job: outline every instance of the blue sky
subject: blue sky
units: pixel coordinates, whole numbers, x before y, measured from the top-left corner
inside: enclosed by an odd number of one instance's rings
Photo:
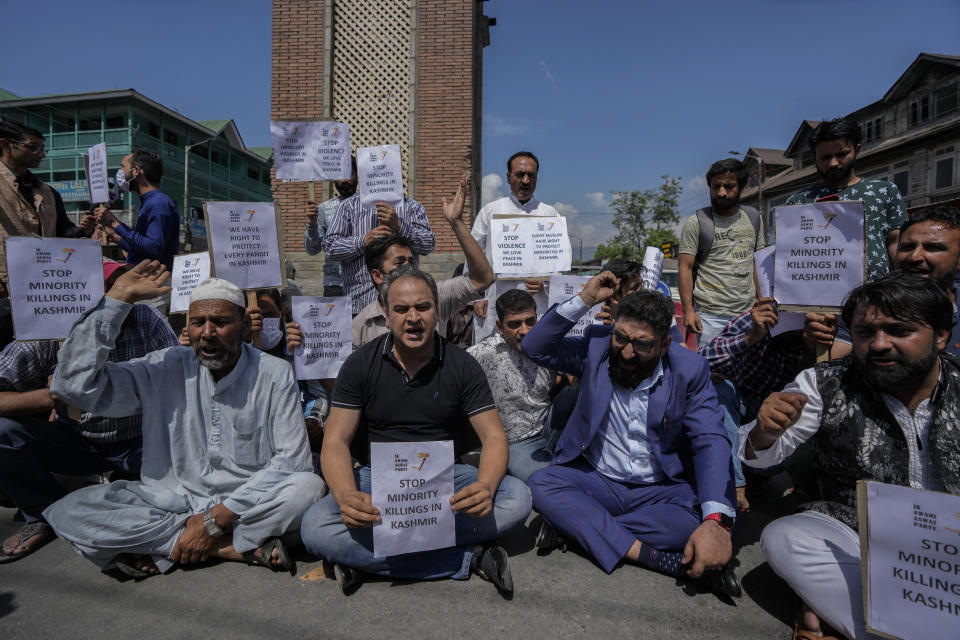
[[[891,1],[641,2],[592,0],[490,0],[483,9],[498,20],[484,54],[484,101],[483,174],[490,193],[504,173],[504,160],[517,149],[530,149],[542,162],[537,196],[570,215],[572,233],[583,237],[586,250],[610,236],[609,191],[656,187],[662,173],[683,177],[682,213],[687,214],[708,202],[700,176],[712,162],[747,146],[785,148],[801,120],[840,116],[879,99],[920,52],[960,54],[960,4],[957,0]],[[0,0],[0,35],[5,51],[0,87],[25,95],[130,87],[196,120],[233,117],[247,145],[269,145],[270,40],[271,4],[263,0],[168,0],[162,3],[121,3],[100,1]]]

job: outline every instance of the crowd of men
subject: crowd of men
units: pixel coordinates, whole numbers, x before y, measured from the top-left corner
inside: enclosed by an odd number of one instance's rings
[[[641,287],[640,264],[612,260],[573,297],[545,311],[544,280],[498,281],[491,265],[491,216],[556,216],[556,210],[534,198],[540,164],[531,152],[519,151],[506,162],[511,195],[480,208],[471,231],[463,220],[468,182],[465,176],[441,213],[465,255],[464,273],[438,283],[416,265],[434,246],[434,233],[419,202],[364,204],[356,192],[357,175],[336,183],[337,196],[308,212],[304,243],[309,255],[325,252],[323,292],[352,298],[354,350],[334,380],[296,381],[290,361],[304,338],[290,316],[290,291],[260,291],[254,306],[233,283],[211,277],[192,291],[186,326],[178,341],[165,316],[180,213],[159,187],[164,168],[157,155],[138,150],[124,157],[115,182],[141,195],[136,227],[126,226],[103,203],[71,224],[58,193],[29,172],[45,157],[43,133],[11,121],[0,122],[0,238],[99,235],[124,249],[126,263],[104,260],[105,297],[78,319],[66,341],[13,342],[7,302],[0,357],[0,498],[18,509],[26,524],[2,544],[0,563],[20,560],[59,535],[99,568],[140,579],[215,557],[283,570],[292,568],[291,542],[330,562],[345,595],[357,589],[366,574],[418,579],[480,575],[506,594],[514,590],[507,554],[496,539],[540,513],[539,551],[577,543],[605,573],[630,564],[696,582],[723,597],[740,597],[731,539],[738,515],[748,508],[747,488],[804,450],[798,471],[817,478],[804,511],[769,523],[760,540],[766,560],[802,599],[794,637],[867,637],[862,608],[856,482],[864,479],[960,494],[960,369],[955,280],[960,262],[960,210],[930,205],[908,215],[895,184],[855,175],[861,135],[853,122],[837,120],[819,124],[810,139],[819,181],[788,201],[864,200],[867,278],[848,297],[840,314],[806,314],[802,331],[772,332],[781,316],[775,299],[760,297],[753,253],[764,246],[764,225],[756,211],[739,203],[747,172],[739,160],[719,160],[707,172],[711,204],[686,220],[680,242],[680,326],[671,299]],[[388,557],[375,556],[372,531],[382,516],[371,496],[370,442],[436,441],[453,441],[455,547]],[[109,473],[109,481],[67,492],[57,474]],[[459,318],[471,316],[476,334],[466,350],[446,339]],[[597,304],[603,309],[579,336],[569,332]],[[683,332],[699,334],[699,350],[685,347]]]

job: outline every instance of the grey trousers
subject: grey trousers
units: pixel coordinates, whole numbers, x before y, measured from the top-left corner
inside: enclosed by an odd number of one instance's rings
[[[810,511],[776,519],[764,529],[761,538],[761,547],[764,555],[772,568],[797,594],[819,618],[849,638],[872,639],[880,637],[868,633],[865,628],[862,594],[859,536],[854,530],[837,520],[818,512]]]

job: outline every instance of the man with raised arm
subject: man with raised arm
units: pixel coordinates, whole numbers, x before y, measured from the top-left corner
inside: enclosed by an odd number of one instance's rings
[[[118,279],[101,301],[78,320],[59,353],[59,365],[51,383],[51,392],[70,404],[106,417],[142,414],[143,453],[140,482],[122,481],[80,489],[56,502],[42,513],[55,532],[102,569],[116,568],[135,578],[167,571],[176,564],[194,564],[213,557],[264,565],[276,571],[293,566],[279,536],[298,527],[303,511],[326,490],[323,481],[312,473],[309,446],[290,365],[241,341],[249,322],[241,289],[226,281],[210,277],[191,293],[188,328],[191,347],[172,347],[129,362],[106,362],[124,319],[137,302],[169,293],[166,268],[155,261],[144,261]]]
[[[592,306],[607,299],[619,289],[619,281],[610,271],[595,275],[578,295],[548,311],[521,342],[521,348],[536,364],[581,377],[579,399],[558,443],[552,465],[534,472],[528,480],[535,506],[547,523],[538,538],[540,548],[549,548],[553,534],[550,525],[577,542],[609,573],[624,560],[670,575],[702,578],[705,586],[719,594],[739,596],[742,588],[728,563],[733,553],[730,532],[734,522],[734,488],[730,442],[725,432],[706,360],[670,340],[674,304],[657,291],[641,291],[625,296],[616,307],[613,325],[589,325],[581,337],[564,336]]]
[[[783,391],[771,394],[760,408],[756,421],[742,426],[737,450],[744,464],[764,469],[781,463],[805,443],[810,449],[819,491],[818,500],[805,505],[806,511],[774,520],[762,532],[761,547],[768,562],[805,603],[796,637],[811,638],[830,633],[829,626],[850,638],[866,638],[861,589],[860,543],[856,491],[860,479],[960,495],[960,430],[956,429],[960,394],[960,360],[944,351],[952,329],[953,305],[941,286],[932,279],[900,271],[853,290],[842,308],[843,319],[851,329],[853,354],[803,370]]]

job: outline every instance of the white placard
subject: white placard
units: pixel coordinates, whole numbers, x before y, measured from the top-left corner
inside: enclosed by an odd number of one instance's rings
[[[775,251],[776,245],[770,245],[754,253],[754,257],[759,285],[759,292],[761,297],[774,297]],[[770,335],[775,336],[789,331],[802,330],[805,319],[805,313],[778,310],[778,322],[770,330]]]
[[[863,595],[868,630],[897,638],[923,638],[927,640],[952,640],[958,637],[960,609],[960,496],[874,482],[859,482],[858,487],[858,507],[860,512],[861,562],[864,576]]]
[[[349,127],[346,123],[338,122],[319,122],[315,128],[316,136],[314,142],[315,155],[314,162],[320,180],[346,180],[352,178],[351,153]]]
[[[298,122],[271,121],[271,134],[277,178],[286,181],[312,181],[349,179],[352,175],[349,130],[348,124],[332,121]]]
[[[88,149],[87,177],[91,203],[109,203],[110,201],[106,144],[102,142],[93,146]]]
[[[572,254],[565,217],[529,217],[498,218],[491,219],[492,253],[492,260],[495,273],[499,275],[521,276],[548,275],[569,270],[571,266]]]
[[[643,261],[640,270],[643,289],[652,291],[658,289],[663,267],[664,257],[663,251],[656,247],[648,246],[645,250]]]
[[[352,352],[351,301],[350,296],[336,297],[321,297],[293,296],[291,300],[293,321],[299,324],[302,335],[302,345],[294,354],[294,364],[295,372],[297,380],[310,380],[335,378],[344,362]]]
[[[590,279],[590,276],[561,275],[550,276],[549,287],[549,306],[562,303],[579,294]],[[587,326],[591,324],[601,324],[601,321],[596,319],[596,315],[601,311],[601,303],[590,308],[568,332],[566,336],[582,336]]]
[[[314,147],[316,122],[293,122],[271,121],[270,130],[277,178],[286,181],[309,181],[318,179],[315,163],[311,151]]]
[[[396,209],[403,200],[404,195],[401,154],[399,145],[383,145],[385,146],[359,148],[357,152],[358,180],[358,188],[362,206],[367,207],[373,206],[377,202],[386,202]]]
[[[242,289],[251,289],[283,286],[283,278],[274,205],[269,202],[208,202],[204,205],[212,258],[216,276],[228,280]]]
[[[188,311],[190,295],[197,285],[210,277],[210,258],[207,252],[174,256],[172,273],[170,282],[172,289],[170,307],[170,313],[184,312]]]
[[[774,296],[781,305],[828,307],[840,307],[850,290],[864,283],[864,210],[862,201],[841,201],[779,207],[775,208],[777,248],[775,255]]]
[[[759,287],[759,293],[760,297],[773,297],[773,291],[775,267],[774,261],[776,245],[774,244],[766,247],[754,253],[754,260],[757,272]]]
[[[6,256],[13,321],[16,340],[62,339],[67,337],[73,324],[83,312],[97,304],[104,294],[104,276],[101,247],[97,241],[85,239],[6,237]]]
[[[451,547],[456,545],[455,519],[449,502],[454,492],[454,454],[452,441],[396,443],[371,442],[371,455],[372,503],[380,511],[381,521],[373,527],[374,554],[376,558]]]

